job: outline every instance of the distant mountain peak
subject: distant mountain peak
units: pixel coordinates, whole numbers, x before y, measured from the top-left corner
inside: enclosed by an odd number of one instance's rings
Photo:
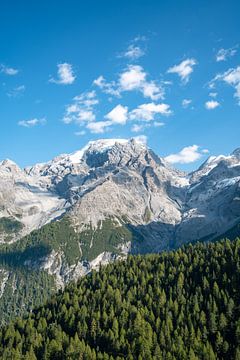
[[[9,159],[6,159],[0,162],[0,169],[1,167],[4,171],[13,172],[18,172],[18,173],[22,171],[18,165],[13,161]]]
[[[0,166],[13,166],[11,165],[16,166],[18,165],[13,161],[9,159],[6,159],[0,162]]]
[[[99,152],[101,153],[111,149],[115,146],[121,146],[130,145],[137,146],[142,149],[147,147],[145,143],[139,139],[133,138],[129,139],[125,139],[111,138],[109,139],[101,139],[93,141],[89,141],[86,146],[85,146],[81,149],[69,155],[69,160],[74,163],[77,163],[83,158],[84,154],[91,152],[95,152],[93,153]]]
[[[231,153],[231,155],[236,157],[240,159],[240,147],[236,149]]]

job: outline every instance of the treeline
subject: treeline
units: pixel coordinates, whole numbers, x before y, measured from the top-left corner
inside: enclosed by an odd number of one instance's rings
[[[127,260],[109,265],[81,279],[77,285],[71,284],[62,292],[58,293],[45,305],[36,309],[25,318],[18,318],[0,331],[0,359],[49,359],[106,360],[110,359],[147,360],[157,359],[172,360],[191,360],[240,359],[240,238],[232,242],[228,240],[215,243],[191,245],[173,252],[143,256],[129,256]]]

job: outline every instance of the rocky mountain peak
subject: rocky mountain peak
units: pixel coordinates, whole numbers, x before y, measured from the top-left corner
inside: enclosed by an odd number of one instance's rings
[[[5,173],[6,175],[8,174],[12,176],[22,173],[22,171],[20,167],[13,161],[9,159],[6,159],[1,162],[0,163],[0,171]]]
[[[240,147],[236,149],[230,154],[240,160]]]
[[[138,228],[154,224],[154,231],[149,228],[145,237],[150,237],[157,248],[163,247],[174,237],[178,236],[179,241],[186,239],[196,239],[206,235],[209,229],[205,226],[211,222],[212,233],[218,232],[219,226],[218,205],[223,209],[228,208],[231,215],[227,217],[223,214],[224,229],[232,222],[238,219],[239,204],[238,185],[240,181],[239,164],[239,148],[228,156],[210,156],[199,169],[189,174],[182,173],[169,165],[142,142],[136,139],[100,139],[89,143],[81,149],[71,154],[63,154],[46,163],[37,164],[22,171],[14,162],[7,160],[0,163],[0,170],[3,174],[0,178],[0,209],[4,209],[0,214],[0,218],[9,214],[14,217],[20,215],[26,233],[45,224],[49,221],[54,220],[67,213],[78,230],[90,226],[96,230],[100,223],[110,218],[117,222],[121,219],[127,219],[128,223]],[[161,245],[157,243],[161,237]]]

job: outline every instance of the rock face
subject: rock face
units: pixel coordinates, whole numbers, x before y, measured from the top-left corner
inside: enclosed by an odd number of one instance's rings
[[[23,315],[25,311],[31,309],[32,304],[39,305],[46,300],[51,293],[71,280],[76,280],[99,266],[124,257],[129,253],[144,253],[172,249],[190,241],[217,239],[223,235],[235,237],[240,234],[240,149],[236,149],[231,155],[211,157],[197,170],[189,174],[174,169],[145,145],[135,140],[111,140],[92,141],[83,149],[72,154],[61,155],[49,162],[22,169],[10,160],[0,161],[0,325],[17,315]]]
[[[79,235],[79,252],[83,255],[83,248],[81,236],[91,229],[91,241],[86,245],[88,253],[94,254],[87,266],[97,267],[98,259],[106,258],[102,252],[97,250],[95,238],[106,220],[111,220],[113,226],[126,227],[134,236],[131,241],[124,239],[124,235],[119,236],[117,245],[115,239],[114,246],[124,253],[137,253],[154,252],[175,247],[187,242],[202,239],[212,239],[225,232],[240,221],[240,149],[235,150],[231,155],[211,157],[196,171],[186,174],[174,169],[144,144],[135,140],[116,140],[112,139],[91,142],[81,150],[69,155],[62,155],[45,164],[39,164],[22,170],[13,162],[6,160],[0,163],[0,242],[13,242],[48,223],[67,216],[75,233]],[[50,258],[45,261],[45,269],[52,269],[51,265],[60,254],[52,253]],[[107,248],[106,253],[110,259],[112,254]]]
[[[15,163],[9,160],[6,160],[0,163],[0,229],[2,223],[2,228],[0,232],[0,241],[3,242],[6,240],[10,242],[20,238],[34,229],[38,228],[59,216],[67,209],[66,201],[53,191],[49,191],[51,179],[39,176],[29,176],[25,170],[21,170]],[[14,226],[10,227],[10,222],[17,224],[18,223],[17,229],[21,227],[20,231],[14,231]],[[9,226],[5,229],[3,227],[3,219],[8,221]]]

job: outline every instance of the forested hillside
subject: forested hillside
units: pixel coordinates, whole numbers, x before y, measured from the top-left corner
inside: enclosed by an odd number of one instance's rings
[[[228,240],[209,244],[198,244],[174,251],[157,255],[131,256],[125,261],[111,264],[83,278],[77,284],[70,284],[64,291],[57,294],[45,305],[36,309],[24,319],[19,318],[0,331],[0,359],[81,359],[85,360],[100,359],[136,359],[140,360],[161,359],[195,360],[200,359],[240,359],[240,238],[232,242]]]

